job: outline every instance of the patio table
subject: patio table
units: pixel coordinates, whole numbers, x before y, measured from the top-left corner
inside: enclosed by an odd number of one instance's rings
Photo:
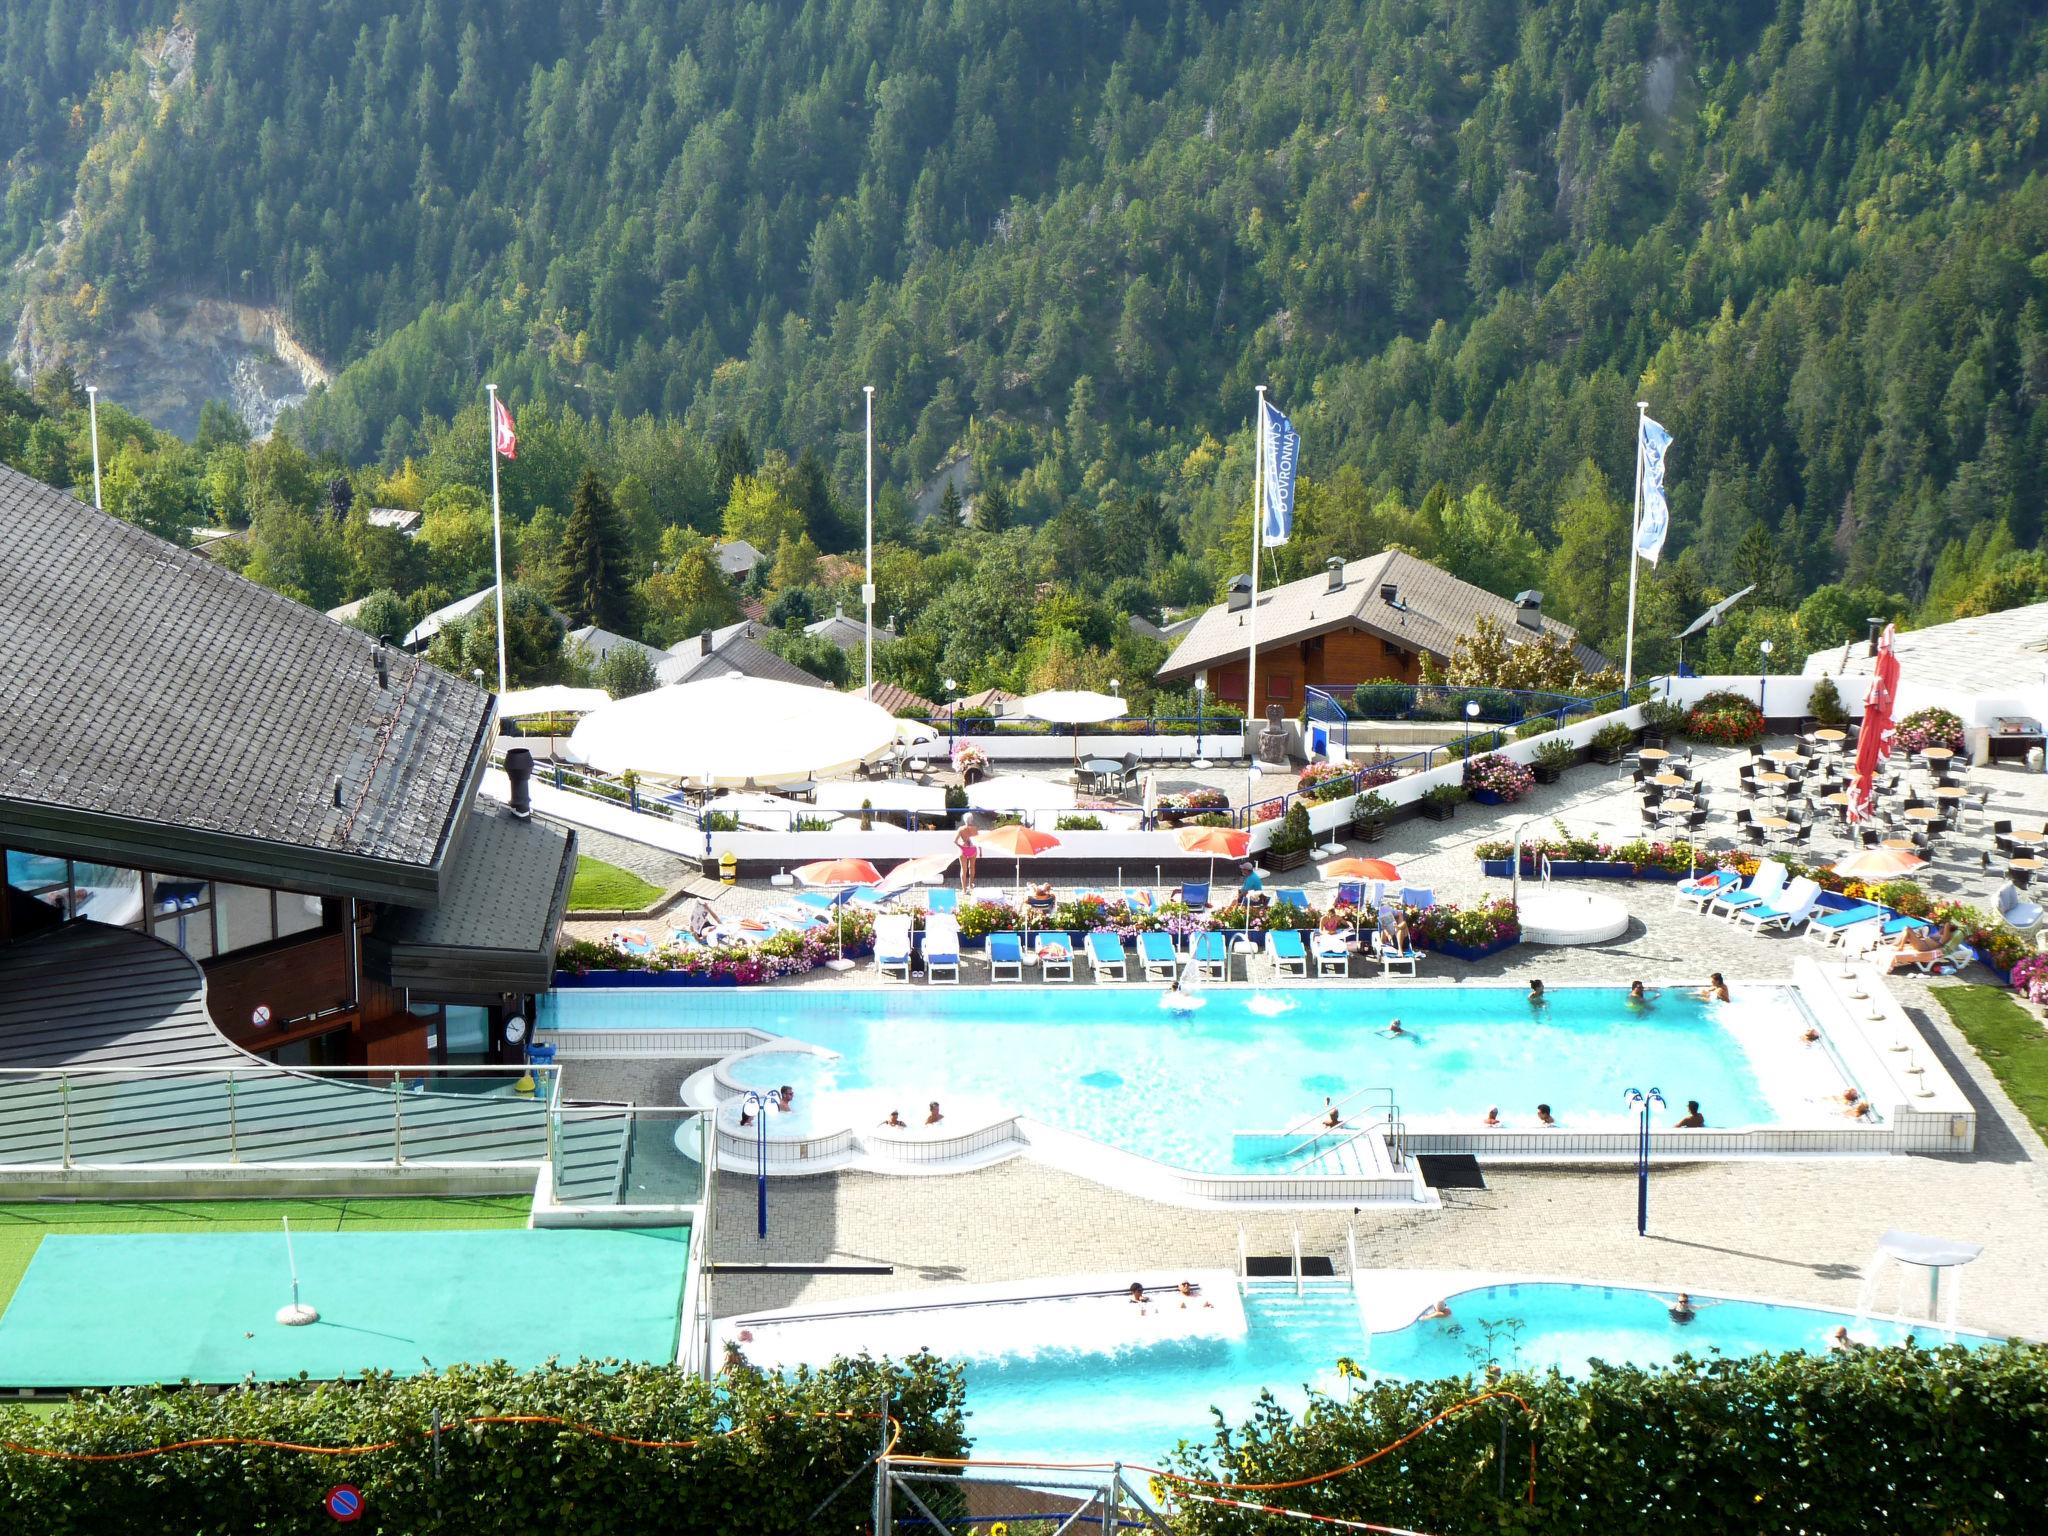
[[[1914,807],[1903,812],[1904,818],[1919,821],[1933,821],[1941,818],[1942,812],[1936,807]]]
[[[1672,755],[1668,750],[1660,748],[1643,748],[1637,753],[1638,759],[1647,762],[1662,762]]]
[[[1801,761],[1802,755],[1795,749],[1784,748],[1768,751],[1764,755],[1767,759],[1783,764],[1792,764]]]
[[[1816,742],[1838,744],[1846,740],[1846,732],[1835,729],[1818,729],[1811,734]]]
[[[1917,845],[1909,838],[1887,838],[1882,840],[1880,846],[1892,851],[1907,852],[1915,851]]]
[[[1689,784],[1689,780],[1675,773],[1665,773],[1651,777],[1648,782],[1665,787],[1679,787]]]
[[[1922,750],[1918,755],[1930,763],[1945,763],[1954,757],[1955,753],[1951,749],[1936,747],[1930,747]]]

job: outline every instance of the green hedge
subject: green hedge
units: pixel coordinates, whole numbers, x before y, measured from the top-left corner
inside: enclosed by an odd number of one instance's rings
[[[1499,1400],[1455,1415],[1391,1455],[1344,1476],[1285,1492],[1285,1505],[1308,1512],[1440,1532],[1593,1533],[1802,1533],[1806,1536],[1865,1536],[1878,1531],[2033,1536],[2048,1527],[2048,1346],[2014,1345],[1982,1350],[1860,1350],[1848,1355],[1685,1360],[1663,1372],[1599,1366],[1587,1381],[1509,1376],[1500,1385],[1528,1400],[1534,1415]],[[1438,1412],[1486,1388],[1468,1381],[1363,1386],[1351,1401],[1317,1397],[1298,1421],[1271,1404],[1206,1448],[1184,1447],[1171,1467],[1241,1482],[1285,1482],[1341,1466],[1390,1444]],[[1181,1536],[1303,1530],[1301,1525],[1189,1502],[1174,1519]],[[1536,1449],[1534,1505],[1526,1503],[1532,1430]]]
[[[847,1361],[784,1381],[744,1369],[707,1383],[671,1369],[577,1366],[531,1372],[475,1366],[404,1380],[381,1377],[344,1385],[278,1384],[229,1391],[125,1390],[81,1397],[43,1421],[18,1408],[0,1410],[0,1440],[78,1452],[115,1452],[215,1436],[257,1437],[319,1446],[401,1442],[392,1450],[352,1456],[321,1456],[245,1447],[204,1448],[115,1463],[62,1462],[0,1450],[0,1529],[54,1536],[100,1536],[123,1531],[197,1533],[350,1531],[455,1536],[635,1536],[639,1533],[854,1533],[867,1528],[872,1480],[861,1478],[813,1522],[809,1515],[879,1447],[876,1408],[886,1390],[907,1451],[958,1456],[965,1446],[958,1371],[923,1355],[899,1366]],[[543,1414],[575,1419],[632,1438],[674,1440],[709,1436],[697,1450],[640,1449],[548,1425],[458,1427],[443,1433],[439,1470],[428,1430],[437,1407],[448,1424],[473,1415]],[[352,1526],[338,1527],[320,1506],[327,1489],[346,1481],[362,1490],[365,1514]]]

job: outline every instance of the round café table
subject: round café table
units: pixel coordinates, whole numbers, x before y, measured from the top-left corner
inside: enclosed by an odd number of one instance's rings
[[[1688,815],[1695,811],[1697,807],[1695,803],[1689,800],[1681,799],[1670,799],[1664,801],[1660,809],[1666,812]]]
[[[1754,777],[1755,782],[1761,785],[1780,786],[1789,785],[1792,781],[1790,776],[1781,772],[1768,771],[1757,773]]]
[[[1836,729],[1817,729],[1811,735],[1816,742],[1838,744],[1846,740],[1846,732]]]
[[[1936,799],[1952,801],[1961,799],[1965,793],[1964,789],[1958,786],[1941,786],[1934,789],[1933,794]]]
[[[1672,756],[1668,750],[1660,748],[1642,748],[1637,754],[1639,760],[1650,762],[1661,762]]]
[[[1955,753],[1950,749],[1938,747],[1930,747],[1924,749],[1916,755],[1931,763],[1946,763],[1954,757]]]
[[[1762,755],[1770,760],[1785,764],[1800,762],[1802,756],[1796,749],[1784,748],[1769,751]]]
[[[1853,802],[1853,797],[1848,791],[1838,791],[1821,797],[1821,803],[1845,808]]]
[[[1755,818],[1753,824],[1768,831],[1783,831],[1793,829],[1794,823],[1785,817],[1771,816]]]
[[[2037,871],[2043,867],[2044,860],[2036,857],[2024,856],[2006,860],[2009,868],[2030,872]]]
[[[1682,776],[1674,773],[1663,773],[1650,778],[1647,782],[1666,788],[1686,786],[1690,781]]]
[[[1936,807],[1914,807],[1903,812],[1903,818],[1925,822],[1930,822],[1941,818],[1942,812]]]
[[[1887,838],[1880,841],[1880,846],[1891,851],[1904,852],[1914,852],[1917,846],[1910,838]]]

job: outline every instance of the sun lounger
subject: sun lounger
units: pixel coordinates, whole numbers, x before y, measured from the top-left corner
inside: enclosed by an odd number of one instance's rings
[[[1282,888],[1273,893],[1275,904],[1282,907],[1290,907],[1303,911],[1310,910],[1306,891],[1297,888]]]
[[[1402,906],[1421,910],[1430,908],[1434,906],[1433,888],[1421,888],[1403,887],[1399,893],[1399,900]]]
[[[1210,886],[1208,882],[1184,882],[1180,889],[1181,901],[1192,910],[1206,910],[1209,904]]]
[[[1739,886],[1742,877],[1733,869],[1716,869],[1698,878],[1681,882],[1675,889],[1674,906],[1690,904],[1702,910],[1716,897]]]
[[[934,912],[927,917],[924,939],[924,952],[927,981],[931,984],[957,984],[959,980],[959,931],[957,918],[947,912]]]
[[[1300,933],[1292,930],[1273,930],[1268,933],[1268,947],[1273,956],[1276,975],[1306,978],[1308,972],[1308,957]]]
[[[1033,948],[1038,960],[1041,977],[1045,980],[1071,981],[1073,977],[1073,944],[1069,934],[1048,930],[1037,935]]]
[[[1087,935],[1087,954],[1092,980],[1127,981],[1127,956],[1121,940],[1117,935],[1106,931],[1096,930]]]
[[[1146,930],[1138,934],[1139,955],[1144,979],[1148,981],[1172,981],[1178,971],[1180,958],[1169,935],[1160,930]]]
[[[1778,894],[1785,884],[1788,873],[1786,866],[1773,860],[1762,862],[1756,873],[1744,887],[1724,891],[1710,900],[1710,910],[1731,916],[1737,912],[1757,905]]]
[[[909,982],[912,953],[912,930],[910,917],[902,914],[882,914],[875,919],[875,964],[883,980]]]
[[[1414,950],[1401,948],[1391,936],[1382,932],[1375,931],[1372,936],[1373,955],[1380,963],[1382,976],[1394,974],[1399,970],[1412,977],[1416,975],[1419,956]]]
[[[1806,922],[1806,935],[1827,947],[1842,945],[1849,931],[1865,923],[1882,921],[1888,915],[1883,907],[1867,903],[1859,903],[1851,908],[1826,910],[1817,907],[1810,913]]]
[[[988,950],[991,978],[995,982],[1022,982],[1022,952],[1020,936],[1015,932],[990,933],[988,940]]]
[[[1316,964],[1316,975],[1320,978],[1349,977],[1351,953],[1341,935],[1319,931],[1311,944]]]
[[[927,911],[931,913],[953,913],[957,911],[958,892],[950,888],[930,888],[925,893],[925,903]]]
[[[848,890],[843,897],[845,904],[872,908],[888,904],[894,898],[884,895],[875,885],[862,885]]]
[[[1932,936],[1908,932],[1900,935],[1891,943],[1878,946],[1871,957],[1880,962],[1887,974],[1903,969],[1912,969],[1924,974],[1930,974],[1947,959],[1945,952],[1932,942]]]
[[[1767,898],[1763,902],[1738,909],[1733,914],[1734,920],[1751,922],[1760,930],[1775,927],[1788,931],[1807,918],[1818,900],[1819,888],[1813,880],[1802,877],[1788,885],[1781,894]]]
[[[1357,880],[1341,880],[1338,884],[1336,893],[1333,899],[1333,905],[1347,905],[1355,907],[1366,905],[1365,882]]]
[[[1212,931],[1200,935],[1194,952],[1198,974],[1205,979],[1230,980],[1231,952],[1228,941],[1222,933]]]

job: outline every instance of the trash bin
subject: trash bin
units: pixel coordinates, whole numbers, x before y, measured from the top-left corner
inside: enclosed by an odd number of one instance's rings
[[[738,877],[738,860],[732,851],[728,850],[719,857],[719,879],[725,886],[736,886]]]

